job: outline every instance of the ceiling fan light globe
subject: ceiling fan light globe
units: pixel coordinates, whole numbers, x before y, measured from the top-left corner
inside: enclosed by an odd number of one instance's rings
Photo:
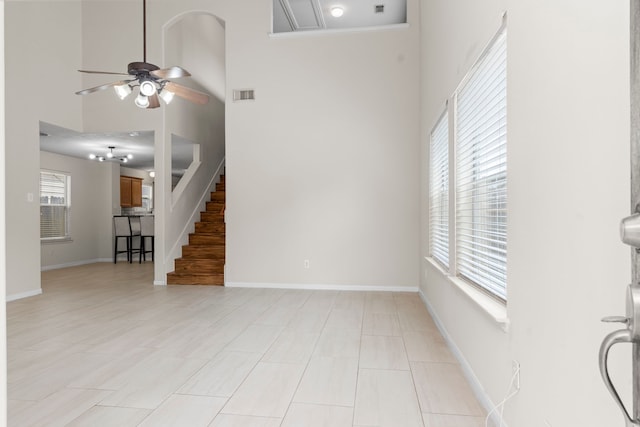
[[[101,156],[102,157],[98,157],[98,161],[103,162],[104,162],[105,158]]]
[[[146,108],[149,106],[149,102],[148,97],[142,94],[140,94],[136,97],[135,102],[136,106],[137,106],[140,108]]]
[[[174,93],[166,89],[163,89],[159,94],[159,95],[163,100],[166,104],[168,104],[172,101],[174,97]]]
[[[140,93],[145,96],[150,96],[156,93],[156,88],[153,82],[149,80],[145,80],[140,83]]]
[[[96,155],[92,153],[90,154],[89,155],[89,159],[93,160],[96,159]]]
[[[106,155],[107,158],[113,158],[113,154],[112,152],[108,152]]]
[[[114,86],[114,90],[119,98],[120,100],[124,100],[132,91],[131,87],[127,84],[123,84],[125,85],[118,85]]]
[[[133,159],[133,155],[131,154],[127,154],[126,158],[129,159]]]

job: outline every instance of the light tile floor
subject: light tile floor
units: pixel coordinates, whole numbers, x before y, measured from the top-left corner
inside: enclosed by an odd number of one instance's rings
[[[155,287],[150,285],[153,273],[151,264],[105,263],[43,272],[43,295],[7,303],[9,426],[116,426],[255,427],[297,426],[484,427],[484,414],[417,293],[387,293],[250,289],[211,287]]]

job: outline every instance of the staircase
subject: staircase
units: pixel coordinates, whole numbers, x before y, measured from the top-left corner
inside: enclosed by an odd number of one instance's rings
[[[200,213],[200,222],[195,222],[195,232],[189,235],[189,244],[182,247],[182,257],[175,260],[175,271],[167,274],[167,285],[224,285],[225,243],[225,224],[224,220],[225,200],[225,176],[221,175],[220,181],[216,186],[216,191],[211,193],[211,200],[206,203],[206,211]]]

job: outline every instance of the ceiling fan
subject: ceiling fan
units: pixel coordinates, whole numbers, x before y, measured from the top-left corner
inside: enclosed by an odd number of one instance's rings
[[[172,79],[192,76],[189,72],[178,66],[161,69],[157,66],[147,62],[146,49],[146,0],[143,0],[143,62],[129,62],[127,73],[82,70],[78,72],[93,74],[128,75],[133,78],[118,81],[82,90],[75,93],[79,95],[85,95],[113,87],[120,99],[125,99],[135,87],[139,87],[139,93],[135,100],[135,104],[141,108],[151,109],[160,107],[159,97],[163,99],[167,104],[171,101],[174,95],[195,103],[203,105],[209,102],[209,95],[173,82],[168,79]]]

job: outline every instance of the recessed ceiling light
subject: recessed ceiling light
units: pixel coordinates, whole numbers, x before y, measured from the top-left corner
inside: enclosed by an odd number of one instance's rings
[[[343,16],[344,12],[344,10],[342,7],[336,6],[331,8],[330,12],[333,17],[339,17]]]

